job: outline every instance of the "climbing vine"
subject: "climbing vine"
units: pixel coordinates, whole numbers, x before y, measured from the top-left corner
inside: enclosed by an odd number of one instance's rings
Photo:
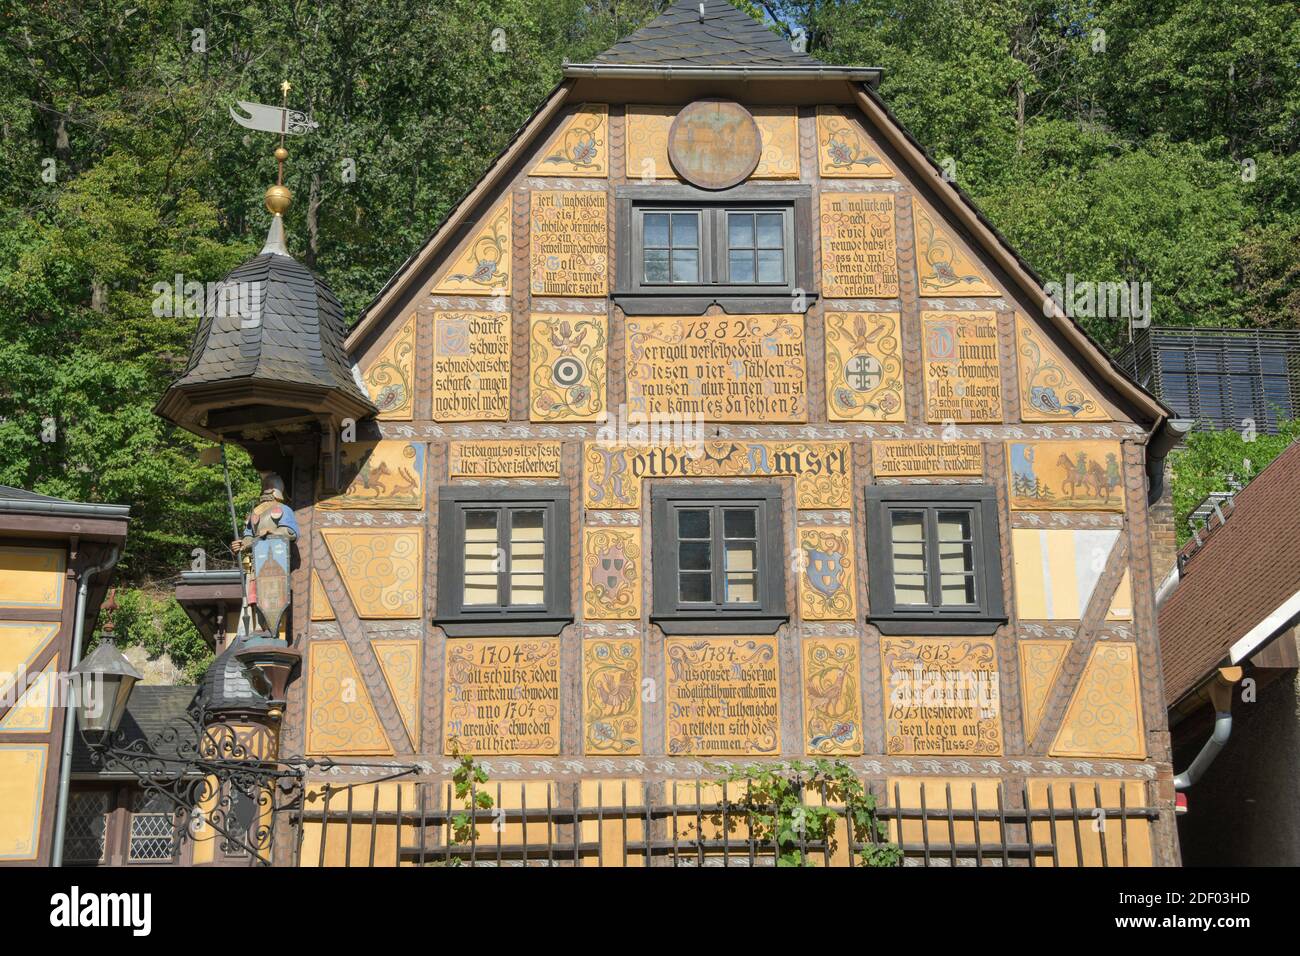
[[[728,769],[724,782],[742,784],[743,797],[723,801],[712,821],[720,825],[725,805],[729,829],[735,830],[740,819],[747,820],[753,841],[777,847],[777,866],[814,866],[803,847],[824,842],[832,855],[837,849],[836,821],[843,817],[852,828],[853,840],[861,866],[888,867],[901,865],[902,849],[888,840],[888,826],[876,816],[876,800],[845,762],[824,760],[773,765],[749,765]],[[823,796],[822,804],[807,803],[808,794]]]

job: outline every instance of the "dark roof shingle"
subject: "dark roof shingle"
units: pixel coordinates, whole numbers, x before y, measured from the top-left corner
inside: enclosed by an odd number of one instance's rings
[[[183,720],[179,720],[186,712],[194,698],[197,688],[191,685],[138,685],[132,690],[120,727],[127,744],[141,740],[148,748],[153,745],[155,736],[165,728],[171,726],[181,729],[182,735],[172,743],[172,753],[178,747],[195,744],[196,740]],[[75,734],[71,773],[81,775],[123,775],[114,773],[93,762],[80,734]]]
[[[821,62],[807,54],[795,52],[790,44],[749,15],[724,0],[682,0],[667,8],[660,16],[597,56],[595,63],[633,66],[715,66],[798,67],[818,66]]]

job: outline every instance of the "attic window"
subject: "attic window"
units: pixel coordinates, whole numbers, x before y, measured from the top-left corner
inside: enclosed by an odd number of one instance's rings
[[[627,314],[701,314],[714,302],[733,314],[801,311],[814,299],[810,252],[810,190],[801,186],[751,185],[715,192],[677,184],[621,187],[617,199],[619,247],[618,284],[613,296]]]

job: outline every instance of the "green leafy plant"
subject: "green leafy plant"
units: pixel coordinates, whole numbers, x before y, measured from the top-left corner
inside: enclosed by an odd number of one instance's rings
[[[865,866],[886,867],[901,865],[902,849],[888,840],[888,827],[876,815],[876,800],[846,762],[821,759],[770,765],[749,765],[729,769],[722,783],[742,783],[744,796],[722,800],[711,821],[721,826],[725,806],[728,829],[735,830],[742,818],[748,823],[751,837],[760,844],[777,847],[777,866],[814,866],[802,849],[809,843],[825,843],[832,854],[837,848],[836,823],[842,816],[851,827],[860,863]],[[821,805],[805,802],[809,792],[823,796]]]
[[[494,801],[485,786],[489,779],[487,771],[470,755],[460,755],[458,742],[452,737],[452,755],[458,762],[452,776],[454,798],[462,802],[463,808],[452,816],[449,842],[450,846],[462,846],[473,842],[475,824],[474,817],[475,811],[493,809]],[[462,865],[459,857],[451,857],[448,862],[454,866]]]

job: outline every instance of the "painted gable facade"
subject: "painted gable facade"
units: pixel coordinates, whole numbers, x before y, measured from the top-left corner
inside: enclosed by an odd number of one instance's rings
[[[846,760],[887,804],[922,798],[967,808],[1070,806],[1070,799],[1151,808],[1146,817],[1068,851],[1076,862],[1118,862],[1176,864],[1171,776],[1155,629],[1148,518],[1147,445],[1163,414],[1062,316],[1046,314],[1032,275],[920,151],[861,78],[814,78],[781,63],[742,81],[722,62],[667,79],[644,77],[616,61],[576,67],[434,237],[405,264],[350,334],[346,347],[379,411],[331,456],[295,463],[293,501],[301,530],[291,621],[304,664],[289,690],[281,751],[425,761],[431,780],[448,778],[457,752],[479,756],[516,806],[539,786],[579,799],[595,786],[666,800],[681,782],[717,780],[716,764],[824,757]]]

